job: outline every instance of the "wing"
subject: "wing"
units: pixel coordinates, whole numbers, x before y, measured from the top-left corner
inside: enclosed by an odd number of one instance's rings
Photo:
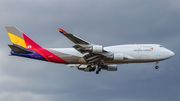
[[[87,49],[87,47],[91,47],[92,45],[92,44],[74,35],[70,33],[67,33],[67,32],[63,30],[58,28],[58,31],[62,34],[69,39],[74,43],[77,44],[72,47],[74,48],[78,51],[83,54],[89,52]]]
[[[106,56],[110,53],[102,48],[104,47],[100,45],[96,45],[82,39],[70,33],[67,33],[67,32],[63,30],[58,28],[58,31],[73,42],[73,43],[77,44],[72,47],[74,48],[78,51],[83,54],[85,54],[83,58],[85,59],[87,63],[94,63],[100,61],[100,59],[105,58],[103,57],[108,57]]]
[[[63,30],[58,28],[58,31],[69,39],[73,42],[78,45],[88,45],[86,46],[90,45],[90,43],[74,35],[70,33],[67,33],[67,32]]]

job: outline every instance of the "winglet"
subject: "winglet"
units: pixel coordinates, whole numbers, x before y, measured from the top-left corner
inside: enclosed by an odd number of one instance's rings
[[[62,29],[58,28],[58,31],[63,34],[66,33],[68,33]]]

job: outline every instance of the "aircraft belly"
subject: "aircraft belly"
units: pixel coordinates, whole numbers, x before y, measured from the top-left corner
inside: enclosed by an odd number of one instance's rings
[[[133,60],[124,60],[118,61],[110,60],[104,61],[106,65],[107,64],[122,64],[135,63],[143,63],[154,62],[159,61],[161,60],[148,59],[137,59]]]

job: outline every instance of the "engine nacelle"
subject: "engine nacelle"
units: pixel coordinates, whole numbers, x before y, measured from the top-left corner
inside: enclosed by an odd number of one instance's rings
[[[112,55],[107,57],[108,58],[115,60],[124,60],[124,54],[120,53],[116,53]]]
[[[124,55],[121,53],[118,53],[114,54],[113,58],[114,56],[113,60],[123,60],[124,59]]]
[[[108,71],[117,71],[117,65],[105,65],[107,66],[103,66],[105,67],[101,69],[104,69]]]
[[[99,45],[94,45],[91,47],[86,49],[92,52],[93,53],[102,53],[103,51],[103,46]]]

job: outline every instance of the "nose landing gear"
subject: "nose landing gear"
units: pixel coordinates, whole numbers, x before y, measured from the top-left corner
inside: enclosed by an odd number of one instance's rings
[[[157,61],[156,64],[155,69],[158,69],[160,67],[158,65],[159,61]]]

